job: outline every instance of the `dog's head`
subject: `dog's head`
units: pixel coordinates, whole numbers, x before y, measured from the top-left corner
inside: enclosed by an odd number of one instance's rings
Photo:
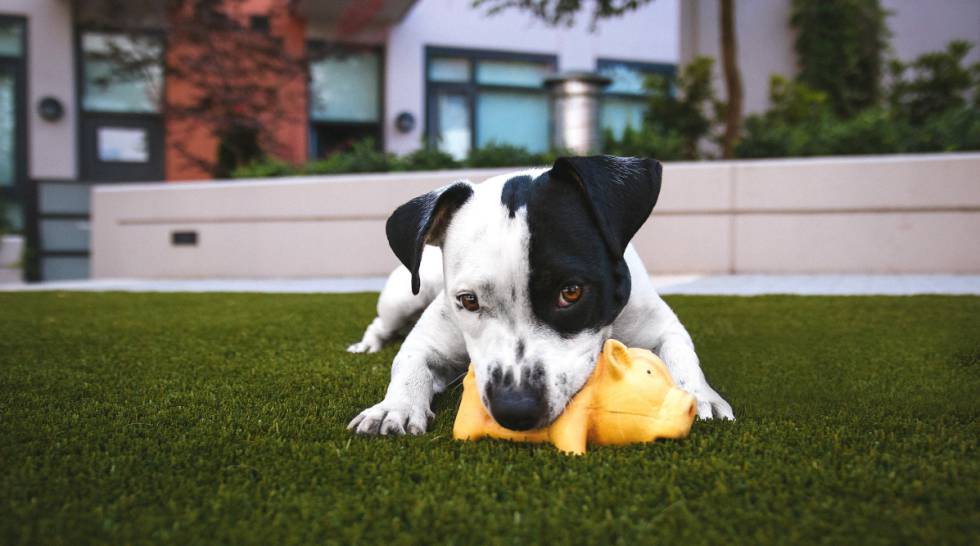
[[[650,215],[660,191],[661,167],[655,160],[596,156],[558,159],[552,168],[492,178],[479,185],[461,181],[419,197],[397,209],[386,225],[391,248],[412,274],[412,290],[418,294],[420,283],[418,270],[425,245],[440,245],[443,252],[444,288],[450,312],[463,335],[484,405],[499,424],[520,431],[545,426],[556,418],[589,377],[613,322],[630,298],[630,274],[623,255],[630,240]]]

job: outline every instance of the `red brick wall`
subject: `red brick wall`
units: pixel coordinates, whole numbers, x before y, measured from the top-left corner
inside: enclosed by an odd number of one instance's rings
[[[202,30],[208,27],[195,20],[192,5],[171,14],[171,31],[167,38],[166,106],[164,111],[166,138],[166,178],[173,181],[211,179],[218,152],[220,129],[229,115],[241,115],[252,122],[258,131],[263,151],[270,156],[294,163],[305,161],[308,147],[308,107],[307,72],[305,66],[305,21],[288,9],[289,0],[225,0],[222,8],[228,17],[247,27],[252,16],[269,16],[269,35],[278,40],[275,55],[267,55],[270,50],[268,37],[256,37],[238,30]],[[264,98],[257,101],[248,92],[255,87],[265,88]],[[202,105],[201,96],[219,97]],[[262,43],[261,48],[249,47],[253,43]]]

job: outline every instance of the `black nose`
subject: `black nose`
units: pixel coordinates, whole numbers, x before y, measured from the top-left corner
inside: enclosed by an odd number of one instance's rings
[[[490,399],[490,410],[495,422],[508,429],[522,431],[537,428],[546,409],[542,394],[539,389],[532,389],[512,386],[494,389]]]

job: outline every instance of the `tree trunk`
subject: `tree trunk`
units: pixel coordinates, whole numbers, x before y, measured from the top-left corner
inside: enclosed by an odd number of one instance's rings
[[[720,0],[720,22],[721,50],[727,97],[725,128],[722,144],[724,158],[732,158],[734,154],[734,147],[739,137],[742,115],[742,105],[743,93],[740,74],[737,63],[737,45],[735,35],[735,9],[732,0]]]

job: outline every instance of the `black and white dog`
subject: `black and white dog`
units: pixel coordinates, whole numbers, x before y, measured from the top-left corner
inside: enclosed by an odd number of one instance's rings
[[[351,420],[348,428],[362,434],[421,434],[427,429],[431,398],[463,375],[472,361],[482,402],[498,423],[515,431],[544,427],[556,418],[589,377],[606,338],[616,338],[628,346],[650,348],[663,359],[676,383],[697,398],[699,418],[733,418],[731,407],[705,380],[689,333],[654,290],[649,277],[630,240],[649,217],[660,193],[662,167],[656,160],[594,156],[557,159],[553,167],[493,177],[478,185],[463,180],[416,198],[398,208],[388,220],[386,232],[391,247],[404,266],[393,271],[377,302],[378,316],[350,352],[372,352],[414,323],[394,361],[386,397]]]

